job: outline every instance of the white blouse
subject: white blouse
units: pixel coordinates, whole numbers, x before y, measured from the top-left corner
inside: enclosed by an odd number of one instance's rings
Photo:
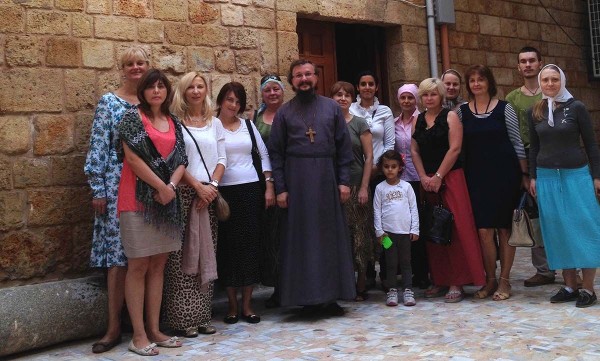
[[[350,113],[356,116],[364,118],[369,126],[372,134],[373,154],[375,164],[386,150],[394,150],[395,138],[395,126],[393,114],[389,107],[379,104],[378,98],[375,98],[373,106],[366,108],[360,107],[360,97],[357,95],[357,102],[352,103],[349,109]]]
[[[220,120],[213,116],[210,124],[200,128],[196,127],[186,126],[191,133],[199,147],[211,177],[217,165],[220,164],[227,168],[225,145],[224,129]],[[189,133],[184,129],[182,129],[188,163],[187,171],[196,179],[202,182],[209,182],[208,176],[199,153]]]
[[[225,147],[227,159],[227,167],[219,185],[224,186],[242,184],[255,182],[259,180],[253,164],[251,155],[252,143],[249,131],[247,127],[244,119],[240,119],[241,124],[234,132],[224,128],[225,142]],[[250,122],[257,144],[261,156],[263,172],[272,170],[267,149],[260,134],[253,123]]]

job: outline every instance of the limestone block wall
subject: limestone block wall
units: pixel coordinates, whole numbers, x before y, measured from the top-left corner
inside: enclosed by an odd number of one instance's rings
[[[274,72],[285,75],[290,62],[298,56],[296,25],[298,17],[337,22],[363,23],[386,27],[388,91],[393,95],[403,82],[417,82],[429,76],[429,69],[425,9],[400,0],[27,0],[0,0],[0,287],[54,280],[87,273],[93,214],[90,205],[90,196],[83,170],[95,104],[101,95],[119,86],[118,56],[125,47],[138,43],[147,49],[153,66],[165,70],[173,79],[193,69],[209,75],[213,98],[223,84],[234,79],[244,84],[249,94],[248,104],[255,105],[258,98],[258,80],[263,73]],[[546,62],[555,62],[566,70],[570,89],[597,114],[600,110],[598,84],[588,82],[584,51],[570,42],[536,0],[455,0],[457,24],[449,26],[452,67],[462,71],[473,62],[491,65],[498,79],[501,95],[521,84],[516,68],[516,53],[522,45],[531,44],[541,49]],[[588,46],[585,1],[565,0],[557,2],[544,2],[569,34],[581,45]],[[410,0],[415,5],[424,6],[425,0]]]
[[[517,69],[517,53],[524,45],[531,45],[539,49],[546,64],[553,63],[559,65],[565,72],[567,79],[567,86],[573,95],[584,102],[595,120],[597,138],[600,139],[600,82],[591,80],[588,76],[589,46],[589,24],[586,1],[572,0],[549,2],[543,2],[548,11],[541,6],[537,0],[489,1],[467,0],[455,0],[456,24],[449,27],[451,66],[461,71],[472,64],[479,63],[486,64],[492,68],[499,86],[499,97],[503,98],[509,92],[523,83]],[[550,13],[564,30],[557,26]]]

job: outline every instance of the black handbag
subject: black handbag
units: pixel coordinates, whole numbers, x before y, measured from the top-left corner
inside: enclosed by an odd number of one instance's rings
[[[428,202],[426,196],[423,197],[422,218],[422,222],[423,226],[421,228],[422,237],[433,243],[441,245],[450,245],[451,241],[452,228],[454,223],[454,217],[451,211],[445,207],[444,207],[440,193],[441,189],[437,194],[437,203]]]

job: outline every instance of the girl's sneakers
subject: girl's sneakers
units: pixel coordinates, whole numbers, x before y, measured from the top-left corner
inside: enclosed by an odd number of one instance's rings
[[[397,289],[391,287],[387,293],[386,305],[389,306],[397,306],[398,304],[398,294]]]
[[[404,290],[403,295],[403,302],[405,306],[412,306],[416,305],[416,300],[415,302],[414,294],[412,290],[407,288],[407,289]]]

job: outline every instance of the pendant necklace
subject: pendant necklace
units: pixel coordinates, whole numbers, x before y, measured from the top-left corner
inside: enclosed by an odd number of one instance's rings
[[[532,96],[535,96],[540,87],[538,84],[538,87],[533,91],[530,89],[525,85],[523,85],[524,88],[528,91],[529,91]]]
[[[308,130],[304,133],[310,140],[310,144],[314,143],[314,137],[317,133],[313,128],[313,124],[316,118],[316,108],[313,114],[312,120],[310,123],[306,123],[305,116],[308,111],[306,112],[301,113],[301,119],[303,123],[304,123]]]
[[[490,98],[487,105],[485,110],[483,114],[487,114],[488,112],[488,110],[492,100],[491,96]],[[474,99],[474,103],[475,113],[476,115],[480,115],[480,113],[478,111],[476,100],[477,99]]]

